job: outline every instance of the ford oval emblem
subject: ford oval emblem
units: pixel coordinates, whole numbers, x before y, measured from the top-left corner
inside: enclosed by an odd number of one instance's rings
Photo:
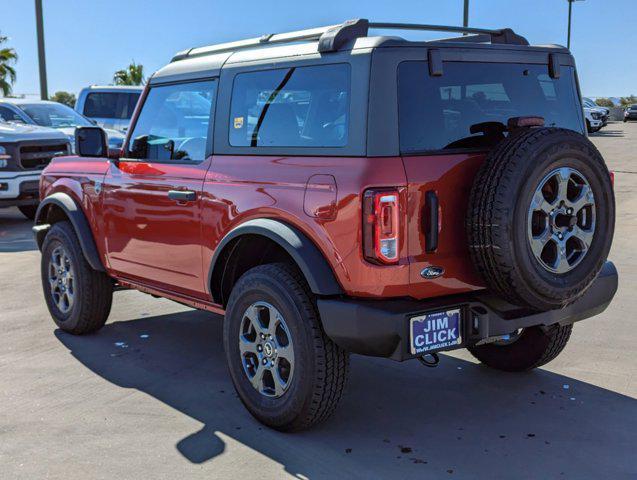
[[[444,269],[443,267],[435,266],[431,266],[423,269],[420,274],[423,278],[428,279],[434,279],[439,277],[444,274]]]

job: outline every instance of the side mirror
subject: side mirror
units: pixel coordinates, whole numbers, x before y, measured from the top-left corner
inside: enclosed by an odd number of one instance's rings
[[[102,128],[98,127],[80,127],[76,129],[75,134],[76,154],[82,157],[107,157],[109,152],[108,149],[106,134]]]

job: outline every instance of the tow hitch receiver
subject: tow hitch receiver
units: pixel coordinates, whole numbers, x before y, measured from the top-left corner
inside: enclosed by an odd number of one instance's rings
[[[435,353],[430,353],[422,356],[418,357],[418,359],[424,366],[432,368],[437,367],[440,362],[439,354]]]

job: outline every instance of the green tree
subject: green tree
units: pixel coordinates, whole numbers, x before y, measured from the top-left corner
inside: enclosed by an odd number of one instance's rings
[[[608,98],[597,98],[595,101],[596,104],[600,106],[605,107],[611,108],[615,106],[613,102]]]
[[[145,79],[143,75],[143,65],[137,64],[133,61],[126,69],[119,70],[115,72],[113,79],[115,85],[141,85],[144,83]]]
[[[7,41],[7,37],[0,35],[0,90],[4,96],[9,96],[12,91],[12,86],[16,80],[16,72],[12,65],[16,62],[18,58],[17,54],[13,48],[2,48],[2,45]]]
[[[621,97],[620,99],[620,103],[622,107],[626,107],[635,104],[637,104],[637,96],[633,95],[631,95],[627,97]]]
[[[66,105],[73,109],[76,101],[76,96],[70,92],[62,91],[58,91],[52,96],[51,96],[50,100]]]

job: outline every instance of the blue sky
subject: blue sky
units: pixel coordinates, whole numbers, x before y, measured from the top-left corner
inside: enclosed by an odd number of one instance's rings
[[[336,23],[349,18],[367,18],[373,21],[387,21],[461,25],[463,0],[324,0],[317,2],[298,0],[237,0],[231,1],[195,0],[44,0],[45,30],[49,91],[66,90],[76,93],[87,84],[111,84],[113,72],[124,67],[132,60],[143,64],[147,75],[167,63],[174,52],[187,48],[271,33]],[[591,96],[622,96],[637,92],[637,0],[585,0],[574,3],[572,47],[577,63],[583,95]],[[567,0],[470,0],[470,25],[478,27],[511,27],[534,43],[566,43]],[[18,80],[13,90],[21,95],[39,93],[34,0],[0,0],[0,32],[10,38],[9,45],[16,49],[20,57],[17,66]]]

